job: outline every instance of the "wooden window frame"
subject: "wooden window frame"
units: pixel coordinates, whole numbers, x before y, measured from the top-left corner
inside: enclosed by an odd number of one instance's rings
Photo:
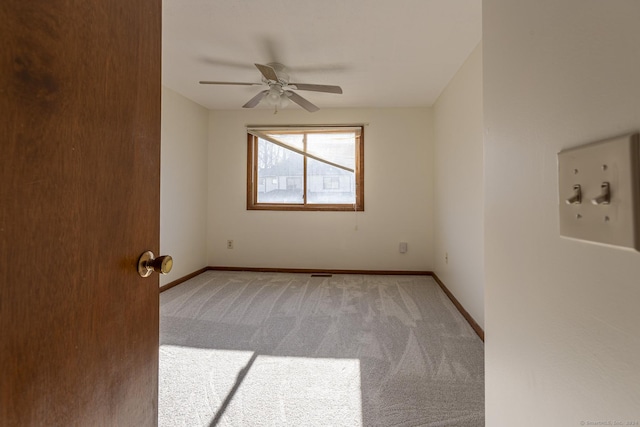
[[[297,211],[364,211],[364,126],[348,126],[349,128],[360,127],[360,133],[356,140],[355,169],[356,202],[349,204],[325,204],[307,203],[306,197],[307,191],[307,156],[303,156],[303,202],[299,204],[271,203],[257,203],[258,185],[258,137],[247,131],[247,210]],[[308,129],[294,128],[289,132],[296,133],[309,133],[314,132],[314,127],[309,127]],[[321,132],[327,132],[327,126],[318,126]],[[287,127],[277,128],[278,132],[287,132]],[[341,125],[332,126],[338,133],[341,129]]]

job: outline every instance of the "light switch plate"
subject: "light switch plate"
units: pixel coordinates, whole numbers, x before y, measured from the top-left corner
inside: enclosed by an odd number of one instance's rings
[[[640,134],[635,133],[561,151],[558,156],[559,197],[560,236],[634,249],[640,252]],[[603,193],[604,183],[608,184],[610,195],[609,203],[594,204],[594,200]],[[571,199],[576,193],[575,186],[579,186],[580,203],[576,203],[576,198]]]

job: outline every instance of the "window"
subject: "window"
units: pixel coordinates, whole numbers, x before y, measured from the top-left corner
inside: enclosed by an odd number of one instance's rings
[[[364,211],[363,130],[361,126],[327,126],[322,127],[248,128],[248,156],[247,209],[276,210],[310,210],[345,211]]]
[[[323,187],[324,190],[339,190],[340,188],[340,178],[337,176],[324,176]]]

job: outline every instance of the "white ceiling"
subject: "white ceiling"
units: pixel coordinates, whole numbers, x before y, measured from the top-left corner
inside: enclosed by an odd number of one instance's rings
[[[261,82],[261,76],[253,63],[280,62],[288,67],[292,82],[337,85],[343,87],[343,95],[303,91],[297,92],[321,108],[376,107],[412,107],[431,106],[465,60],[481,39],[481,0],[163,0],[163,85],[210,109],[238,109],[263,88],[258,86],[218,86],[197,84],[201,80],[248,82]],[[286,108],[301,108],[294,104]]]

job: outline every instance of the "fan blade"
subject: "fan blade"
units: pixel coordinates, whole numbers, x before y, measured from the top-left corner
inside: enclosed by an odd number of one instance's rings
[[[224,85],[238,85],[251,86],[256,85],[260,86],[264,83],[251,83],[235,82],[231,82],[211,81],[199,81],[200,84]]]
[[[278,82],[279,80],[276,72],[275,69],[268,65],[256,64],[254,64],[259,70],[264,77],[268,80]]]
[[[244,108],[254,108],[269,92],[269,90],[265,90],[260,92],[245,104],[241,107]]]
[[[314,112],[319,110],[319,107],[318,107],[299,95],[294,92],[290,91],[285,91],[285,93],[291,100],[305,109],[310,112]]]
[[[289,83],[289,86],[295,86],[296,89],[301,90],[321,92],[331,93],[338,94],[342,94],[343,92],[340,86],[326,85],[307,84],[301,83]]]

